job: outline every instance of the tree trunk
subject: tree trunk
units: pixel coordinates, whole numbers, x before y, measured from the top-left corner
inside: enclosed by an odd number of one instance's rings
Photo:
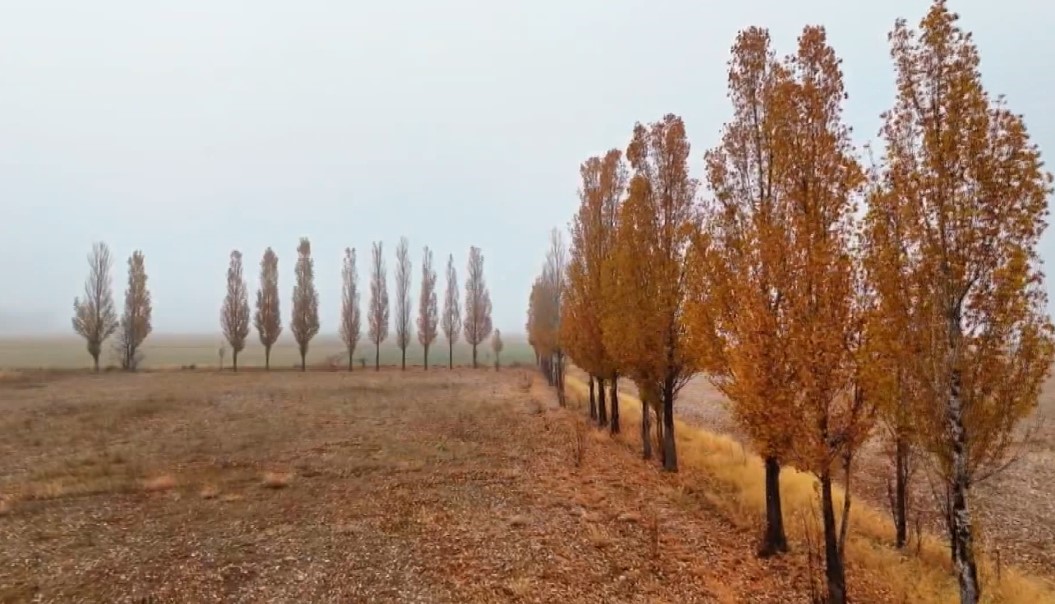
[[[306,354],[307,350],[303,348],[300,350],[301,362],[301,368],[302,372],[306,371]]]
[[[353,371],[353,361],[354,351],[351,347],[348,350],[348,370],[349,372]]]
[[[375,343],[375,372],[380,370],[379,369],[379,341]]]
[[[449,370],[453,370],[453,340],[449,340]]]
[[[265,348],[265,371],[270,371],[270,359],[271,345],[267,345]]]
[[[94,373],[99,373],[99,353],[95,352],[97,353],[92,353],[93,363],[93,367]]]
[[[678,468],[674,430],[673,406],[674,400],[674,387],[673,380],[668,378],[664,384],[663,393],[663,450],[664,454],[663,465],[664,470],[672,472],[676,472]]]
[[[589,393],[589,416],[591,420],[597,420],[597,411],[595,393],[595,381],[593,375],[588,375]]]
[[[649,460],[653,457],[652,448],[650,422],[651,412],[648,401],[646,396],[641,396],[642,411],[641,432],[641,436],[643,448],[643,459]]]
[[[233,372],[237,372],[238,370],[238,364],[237,360],[238,356],[238,351],[233,350],[232,353],[232,368]]]
[[[607,405],[605,383],[603,379],[597,378],[598,390],[598,424],[600,427],[604,427],[608,425],[608,412]]]
[[[562,352],[558,351],[556,355],[556,368],[557,380],[558,400],[561,407],[565,407],[567,403],[565,388],[563,356]]]
[[[896,546],[899,550],[907,544],[907,494],[908,472],[908,445],[904,436],[898,434],[895,444],[895,485],[894,508],[893,512],[896,531]]]
[[[620,431],[620,417],[619,410],[618,387],[618,374],[613,374],[613,377],[611,381],[610,400],[611,415],[610,432],[612,434],[618,434]]]
[[[838,545],[838,540],[832,493],[831,474],[826,471],[821,476],[822,513],[823,517],[825,549],[827,592],[827,604],[845,604],[847,600],[845,578],[842,557]]]
[[[980,588],[974,556],[971,517],[967,497],[969,489],[969,477],[967,463],[967,440],[964,426],[962,401],[960,397],[961,379],[959,370],[953,368],[947,410],[947,429],[951,440],[952,450],[952,472],[950,488],[951,501],[949,518],[954,571],[958,580],[961,604],[976,604],[980,598]]]
[[[428,369],[428,353],[429,347],[428,345],[424,345],[424,353],[423,357],[424,369],[426,372]]]
[[[663,436],[664,429],[661,408],[661,404],[651,405],[651,412],[654,416],[653,418],[655,422],[655,446],[659,456],[659,462],[663,465],[665,457],[665,452]]]
[[[475,370],[478,366],[477,361],[477,345],[473,343],[472,348],[472,366]]]
[[[401,370],[405,371],[406,367],[406,349],[404,346],[401,350],[402,355],[401,366]]]
[[[767,557],[787,552],[788,548],[786,535],[783,524],[779,477],[780,477],[781,466],[779,460],[771,455],[764,458],[765,474],[766,526],[763,541],[758,553],[759,557]]]

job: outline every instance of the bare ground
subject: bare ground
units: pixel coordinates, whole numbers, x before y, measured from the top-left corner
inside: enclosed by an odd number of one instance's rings
[[[807,600],[805,570],[793,559],[762,561],[753,556],[754,533],[737,528],[697,504],[673,478],[640,461],[630,449],[586,428],[571,412],[552,408],[552,396],[525,372],[435,372],[222,374],[201,372],[126,375],[10,374],[0,382],[0,601],[144,601],[655,602],[783,602]]]
[[[977,486],[974,499],[976,526],[981,530],[983,547],[995,558],[999,557],[1002,562],[1015,564],[1033,573],[1055,581],[1055,378],[1045,386],[1035,417],[1027,421],[1024,432],[1029,432],[1027,442],[1018,459],[1004,471]],[[711,386],[706,377],[696,377],[680,392],[675,413],[685,421],[733,436],[742,442],[748,441],[730,416],[724,397]],[[853,493],[880,509],[889,509],[888,481],[893,479],[893,469],[880,438],[874,438],[855,464]],[[942,529],[940,516],[924,469],[919,466],[914,478],[914,502],[910,517],[920,516],[920,527],[940,534]],[[632,384],[620,382],[620,387],[636,393]]]

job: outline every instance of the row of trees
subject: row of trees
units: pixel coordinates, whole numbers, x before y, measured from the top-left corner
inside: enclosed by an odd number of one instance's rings
[[[111,251],[106,243],[95,243],[88,257],[89,274],[85,282],[83,297],[74,298],[73,330],[85,339],[88,351],[93,360],[94,371],[98,372],[100,355],[105,341],[116,333],[114,350],[123,369],[134,370],[142,359],[140,347],[152,330],[152,306],[143,253],[137,250],[128,258],[128,284],[125,294],[124,312],[118,316],[112,290],[111,272],[113,263]]]
[[[432,251],[426,246],[423,252],[417,322],[417,338],[423,348],[424,364],[428,369],[428,354],[441,329],[446,337],[453,367],[453,347],[462,332],[473,353],[473,367],[477,367],[477,347],[492,335],[491,302],[483,271],[484,258],[480,248],[470,247],[463,316],[458,295],[457,275],[452,254],[448,259],[446,274],[447,284],[442,315],[439,310],[436,290],[437,280]],[[370,268],[370,298],[366,313],[367,338],[375,347],[375,370],[380,369],[380,345],[389,338],[390,322],[394,330],[395,342],[402,352],[401,367],[406,369],[406,353],[414,335],[411,294],[412,264],[407,238],[401,238],[396,250],[394,318],[392,314],[382,242],[373,243]],[[309,239],[302,237],[298,250],[290,328],[299,347],[302,371],[306,368],[306,357],[311,339],[319,332],[318,297],[314,284],[314,273]],[[221,314],[223,332],[232,350],[233,369],[237,372],[237,354],[244,349],[249,333],[250,313],[247,288],[243,275],[241,252],[232,251],[227,276],[228,287]],[[282,330],[277,293],[277,258],[272,249],[268,247],[261,262],[260,288],[253,320],[265,350],[265,367],[269,368],[270,351]],[[354,355],[362,336],[363,313],[355,250],[347,247],[342,262],[342,299],[339,333],[347,348],[348,369],[352,371]]]
[[[151,300],[142,252],[137,251],[130,257],[124,314],[118,318],[111,288],[112,255],[104,243],[96,243],[88,257],[90,269],[83,298],[75,299],[73,325],[76,332],[85,338],[97,372],[103,343],[117,332],[116,350],[125,369],[134,370],[142,357],[139,348],[151,330]],[[477,347],[490,337],[497,356],[502,350],[501,335],[492,327],[490,294],[484,276],[484,258],[480,248],[470,247],[463,316],[453,255],[449,256],[446,272],[447,283],[442,314],[437,302],[437,278],[431,249],[424,247],[416,335],[424,350],[424,363],[427,370],[429,350],[442,330],[448,343],[450,364],[453,368],[453,347],[462,334],[472,347],[473,367],[477,367]],[[232,351],[232,370],[237,371],[239,354],[245,347],[253,326],[265,351],[265,369],[270,369],[271,351],[283,330],[278,289],[278,256],[269,246],[263,254],[254,311],[250,309],[248,285],[244,277],[242,253],[232,250],[227,273],[227,290],[220,313],[222,331]],[[302,237],[298,247],[289,327],[299,348],[302,370],[306,369],[306,358],[311,340],[319,333],[318,299],[310,241]],[[366,310],[367,336],[375,347],[375,369],[380,369],[380,345],[389,338],[390,304],[382,242],[373,244],[370,281],[370,302]],[[348,248],[343,256],[340,336],[347,347],[348,369],[352,370],[354,354],[360,340],[363,322],[355,250]],[[394,332],[396,343],[402,351],[402,369],[406,368],[406,353],[414,333],[411,297],[411,261],[407,239],[402,237],[396,251]]]
[[[611,395],[607,414],[604,385],[626,376],[641,391],[643,456],[651,457],[649,412],[655,413],[663,467],[677,470],[673,414],[676,393],[694,373],[704,373],[729,401],[734,417],[765,460],[767,512],[761,555],[787,551],[778,478],[785,463],[809,470],[819,477],[828,601],[847,601],[843,561],[850,501],[848,490],[838,526],[831,485],[837,472],[849,490],[852,463],[862,443],[875,434],[889,441],[894,463],[896,546],[905,546],[910,467],[916,460],[941,486],[952,562],[964,603],[980,598],[969,498],[974,485],[1004,467],[1022,434],[1015,427],[1033,411],[1053,358],[1053,338],[1036,248],[1045,224],[1051,182],[1021,118],[982,88],[977,47],[942,0],[937,0],[915,31],[900,19],[889,37],[898,84],[895,105],[883,115],[881,161],[865,166],[841,116],[845,93],[840,63],[822,27],[804,27],[796,54],[779,59],[762,27],[740,31],[732,50],[728,82],[733,112],[717,145],[703,156],[709,195],[700,200],[688,169],[690,149],[682,120],[671,114],[648,126],[637,124],[625,153],[617,149],[583,163],[579,210],[572,222],[570,259],[565,263],[558,235],[529,300],[529,338],[551,380],[561,391],[565,355],[591,376],[590,416],[618,432],[618,399]]]

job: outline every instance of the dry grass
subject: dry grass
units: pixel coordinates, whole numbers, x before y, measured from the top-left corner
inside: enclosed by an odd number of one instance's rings
[[[143,489],[148,492],[166,491],[176,488],[178,485],[176,478],[168,474],[161,475],[146,479],[142,483]]]
[[[906,555],[893,548],[893,526],[886,515],[867,505],[855,501],[851,511],[847,558],[851,576],[857,568],[886,578],[897,594],[897,601],[904,602],[944,604],[958,600],[958,592],[951,573],[947,547],[933,535],[923,535],[919,556]],[[678,454],[683,473],[700,470],[719,487],[720,491],[706,494],[709,503],[720,509],[742,528],[760,527],[764,517],[765,503],[764,469],[761,459],[730,436],[713,433],[676,420]],[[1028,576],[1013,568],[1004,567],[998,580],[992,563],[983,555],[980,566],[986,599],[990,601],[1029,604],[1055,601],[1055,589],[1042,580]],[[788,467],[781,472],[781,496],[789,538],[803,541],[803,523],[791,521],[815,509],[817,481],[813,475]],[[621,438],[626,444],[637,447],[640,441],[636,437],[640,432],[640,400],[621,393],[621,413],[624,424]],[[567,384],[580,398],[586,395],[586,385],[570,377]],[[837,511],[842,509],[843,491],[837,488],[835,495]]]
[[[261,486],[271,489],[279,489],[286,488],[292,480],[292,474],[288,472],[279,472],[269,471],[264,473],[261,482]]]

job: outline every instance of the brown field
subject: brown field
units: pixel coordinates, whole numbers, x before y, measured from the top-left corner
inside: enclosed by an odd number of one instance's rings
[[[681,425],[682,472],[671,476],[640,460],[633,405],[624,401],[625,435],[614,439],[585,425],[581,406],[560,410],[533,371],[436,371],[219,373],[212,371],[91,374],[76,372],[8,372],[0,375],[0,560],[0,601],[144,601],[592,602],[809,602],[809,563],[796,515],[790,518],[794,552],[780,559],[760,560],[754,556],[759,517],[748,497],[730,487],[757,475],[741,448]],[[899,558],[888,547],[855,537],[849,563],[850,594],[859,602],[947,602],[951,583],[941,567]],[[1053,593],[1013,577],[998,589],[1007,601],[1034,602]],[[784,475],[789,498],[809,496],[809,487],[791,472]],[[691,390],[682,402],[681,413],[691,420]],[[941,547],[932,543],[925,556],[941,558]],[[874,512],[860,512],[871,523],[879,522]]]
[[[0,524],[0,597],[1,601],[397,601],[406,602],[603,601],[678,602],[803,601],[805,570],[792,561],[759,562],[752,556],[751,535],[693,504],[675,478],[642,463],[631,450],[585,427],[576,413],[552,408],[552,398],[528,373],[458,370],[454,372],[259,373],[167,372],[134,374],[7,373],[0,386],[0,487],[5,505]]]

